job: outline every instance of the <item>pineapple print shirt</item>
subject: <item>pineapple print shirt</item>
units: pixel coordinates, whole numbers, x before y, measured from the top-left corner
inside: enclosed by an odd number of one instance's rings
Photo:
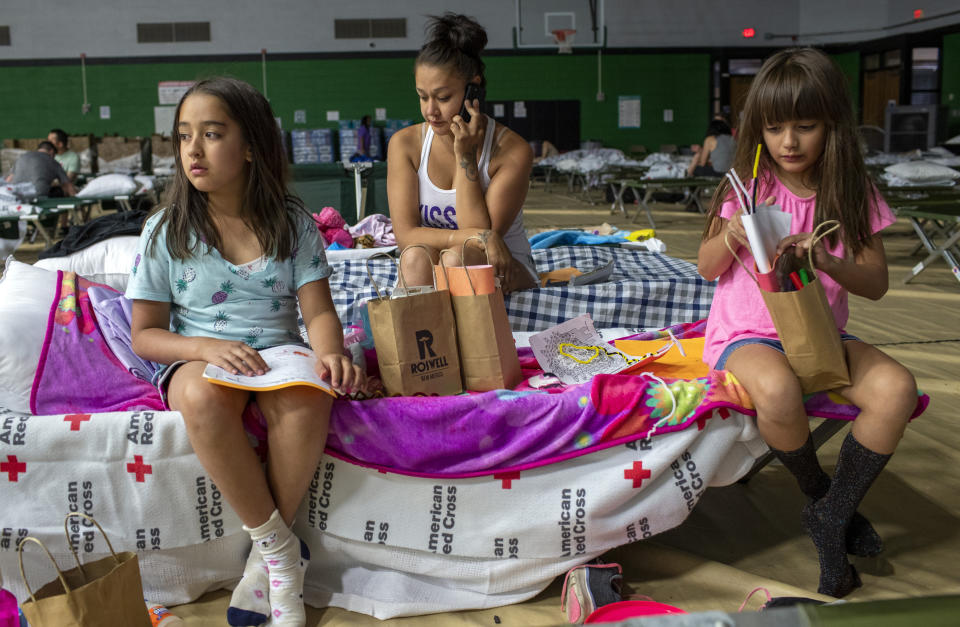
[[[147,255],[146,246],[162,215],[159,211],[147,221],[143,230],[125,294],[127,298],[171,303],[171,331],[189,337],[201,336],[243,341],[258,350],[282,344],[304,344],[299,331],[299,316],[296,291],[306,283],[327,278],[331,273],[315,224],[306,215],[298,226],[297,247],[291,257],[282,262],[265,257],[238,266],[223,259],[217,250],[202,244],[197,248],[205,251],[187,260],[171,259],[166,247],[165,228],[159,232],[151,255]]]

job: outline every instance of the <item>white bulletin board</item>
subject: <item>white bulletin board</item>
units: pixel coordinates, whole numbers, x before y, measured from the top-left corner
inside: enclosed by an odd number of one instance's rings
[[[640,128],[641,124],[641,96],[626,96],[620,95],[618,105],[618,128]]]

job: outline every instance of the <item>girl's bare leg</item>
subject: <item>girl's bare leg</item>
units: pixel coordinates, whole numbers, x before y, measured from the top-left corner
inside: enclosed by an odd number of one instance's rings
[[[276,508],[258,457],[250,445],[243,427],[241,417],[249,396],[247,392],[213,384],[203,379],[201,375],[206,363],[190,362],[179,367],[173,375],[168,391],[170,406],[182,413],[193,448],[205,469],[247,529],[259,527],[267,522]],[[257,546],[252,546],[242,578],[233,593],[227,613],[228,624],[236,626],[259,625],[266,622],[270,615],[268,569]]]
[[[851,379],[851,386],[837,390],[842,395],[861,409],[853,425],[852,431],[856,439],[867,448],[881,454],[892,454],[905,430],[909,418],[916,406],[918,397],[916,383],[911,373],[902,365],[875,347],[859,341],[848,341],[844,343]]]
[[[257,393],[258,404],[267,422],[269,452],[267,466],[267,475],[272,495],[281,516],[288,525],[292,523],[322,456],[328,432],[330,414],[333,398],[325,392],[304,386]]]
[[[241,421],[241,416],[249,397],[248,392],[210,383],[201,376],[206,364],[202,362],[189,362],[179,367],[173,375],[168,391],[170,407],[182,413],[191,444],[201,463],[227,501],[246,526],[255,527],[267,520],[276,507],[257,456],[251,447]]]
[[[771,347],[760,344],[751,344],[740,347],[731,354],[725,365],[726,369],[733,373],[749,394],[757,412],[758,428],[764,440],[771,448],[783,451],[792,451],[802,447],[810,435],[808,419],[804,406],[800,383],[783,354]]]

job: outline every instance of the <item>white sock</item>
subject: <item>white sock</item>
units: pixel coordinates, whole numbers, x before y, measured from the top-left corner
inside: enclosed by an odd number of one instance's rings
[[[309,559],[309,552],[306,546],[286,525],[280,516],[279,511],[275,510],[267,521],[255,529],[244,527],[259,550],[268,568],[270,619],[273,626],[295,625],[301,627],[305,625],[306,620],[303,599],[303,586],[305,573]]]
[[[256,543],[252,543],[242,578],[233,592],[227,612],[227,621],[231,626],[238,627],[256,626],[266,623],[269,619],[271,611],[268,594],[268,569]]]

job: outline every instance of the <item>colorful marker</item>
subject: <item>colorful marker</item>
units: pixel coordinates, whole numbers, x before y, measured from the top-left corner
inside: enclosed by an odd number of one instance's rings
[[[801,281],[803,286],[806,286],[810,281],[808,274],[805,268],[801,268],[799,271],[799,277]]]
[[[758,182],[757,178],[759,162],[762,148],[762,144],[758,144],[753,169],[753,178],[752,201],[751,208],[754,213],[756,209],[756,201]]]
[[[800,275],[795,271],[791,272],[789,276],[795,288],[798,290],[802,289],[803,285]]]

